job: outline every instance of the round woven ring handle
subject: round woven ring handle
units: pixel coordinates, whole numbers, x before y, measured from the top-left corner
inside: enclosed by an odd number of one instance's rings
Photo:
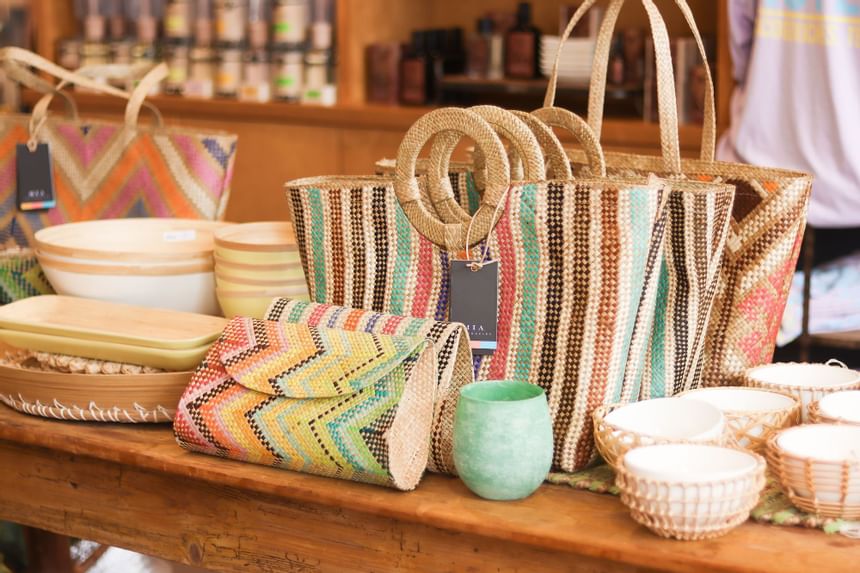
[[[442,108],[432,111],[419,118],[408,130],[398,149],[394,180],[395,193],[405,214],[416,230],[433,243],[455,252],[465,247],[467,234],[471,244],[475,244],[487,237],[493,226],[496,208],[506,196],[510,183],[510,169],[504,146],[491,126],[476,112],[458,108]],[[419,153],[432,137],[446,131],[456,132],[473,140],[482,151],[487,163],[487,179],[482,204],[487,209],[479,209],[471,223],[445,223],[427,209],[422,201],[421,192],[415,173]]]
[[[597,137],[586,121],[579,116],[563,108],[547,107],[533,111],[532,115],[542,122],[549,126],[564,129],[571,133],[582,145],[593,174],[599,177],[606,177],[606,164],[603,151]]]
[[[538,140],[528,126],[509,111],[489,105],[471,107],[469,110],[481,116],[502,137],[513,145],[512,161],[524,161],[524,172],[521,178],[512,173],[511,180],[537,180],[545,178],[545,167],[542,151]],[[460,133],[448,132],[437,135],[432,147],[426,174],[428,195],[438,215],[445,223],[469,222],[473,217],[459,205],[455,198],[448,174],[451,154],[461,138]],[[480,146],[475,147],[475,170],[485,174],[486,165]]]

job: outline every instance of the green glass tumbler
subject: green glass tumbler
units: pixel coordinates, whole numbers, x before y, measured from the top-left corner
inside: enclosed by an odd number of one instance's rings
[[[470,490],[481,497],[492,500],[513,500],[525,498],[532,494],[546,478],[551,466],[553,454],[553,435],[546,395],[542,388],[527,383],[508,381],[488,381],[469,384],[461,389],[454,422],[454,461],[459,476]]]

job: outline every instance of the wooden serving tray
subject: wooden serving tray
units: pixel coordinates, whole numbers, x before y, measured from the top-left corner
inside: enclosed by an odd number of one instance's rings
[[[197,349],[214,341],[226,326],[227,320],[220,317],[170,310],[139,307],[116,303],[58,295],[44,295],[23,299],[0,307],[0,328],[12,331],[33,333],[88,341],[101,342],[167,350],[184,350]]]
[[[16,410],[33,415],[67,420],[134,423],[164,423],[173,420],[178,402],[193,372],[179,372],[132,375],[95,375],[46,372],[0,365],[0,401]]]

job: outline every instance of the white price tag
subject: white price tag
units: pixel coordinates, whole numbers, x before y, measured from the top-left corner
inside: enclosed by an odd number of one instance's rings
[[[196,230],[191,229],[187,230],[181,230],[167,231],[163,233],[163,242],[183,242],[194,241],[196,238]]]

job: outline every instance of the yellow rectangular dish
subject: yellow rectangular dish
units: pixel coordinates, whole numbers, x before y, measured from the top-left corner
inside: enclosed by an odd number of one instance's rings
[[[172,350],[78,338],[67,337],[41,333],[4,329],[0,329],[0,341],[19,349],[55,353],[109,361],[147,366],[174,371],[193,370],[203,359],[211,343],[193,348]]]
[[[213,342],[221,333],[227,322],[224,318],[200,314],[153,308],[146,308],[97,300],[57,295],[44,295],[23,299],[0,307],[0,329],[74,339],[167,350],[197,350]]]

